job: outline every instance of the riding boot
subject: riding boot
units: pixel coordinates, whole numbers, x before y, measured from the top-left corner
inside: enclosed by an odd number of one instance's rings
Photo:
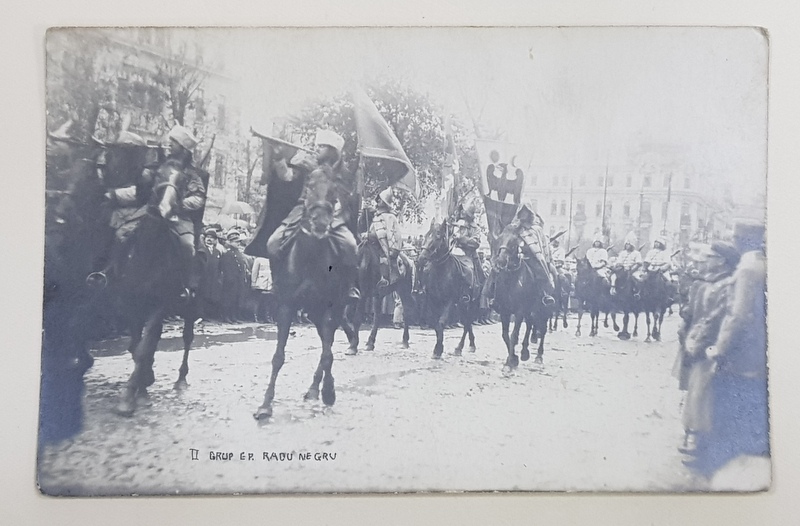
[[[128,255],[129,245],[128,240],[123,240],[115,239],[110,249],[109,254],[108,263],[102,270],[90,273],[86,278],[86,282],[89,286],[102,288],[108,285],[109,279],[114,279],[120,275],[120,269]]]
[[[555,290],[555,281],[553,275],[550,271],[550,267],[544,259],[542,253],[536,254],[537,259],[541,266],[545,276],[546,276],[546,280],[542,280],[542,286],[543,292],[542,303],[547,306],[555,305],[555,299],[552,295]]]

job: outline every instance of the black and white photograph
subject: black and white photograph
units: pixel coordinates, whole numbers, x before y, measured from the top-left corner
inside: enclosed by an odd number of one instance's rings
[[[756,492],[769,490],[772,478],[767,376],[767,132],[770,38],[759,27],[375,27],[325,28],[53,27],[46,34],[43,310],[36,485],[45,496],[82,496],[478,492]]]

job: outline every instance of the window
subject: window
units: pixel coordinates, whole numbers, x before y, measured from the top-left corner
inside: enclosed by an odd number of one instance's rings
[[[632,176],[628,175],[626,178],[626,187],[630,188],[631,186],[632,188]]]
[[[626,201],[623,206],[623,214],[625,218],[629,218],[630,216],[631,209],[630,202]]]
[[[553,215],[557,215],[558,209],[558,205],[556,201],[554,199],[551,203],[551,209],[550,214]]]
[[[598,201],[596,204],[596,217],[601,217],[602,213],[602,201]]]
[[[586,186],[586,176],[582,174],[581,176],[580,174],[579,185],[580,187]]]
[[[602,187],[603,185],[604,187],[604,178],[605,177],[602,176],[598,177],[598,186]]]
[[[605,218],[610,218],[612,217],[613,207],[613,202],[609,201],[606,204]]]
[[[577,207],[577,212],[584,216],[585,212],[585,204],[583,201],[579,201],[577,204],[576,209]]]
[[[670,185],[670,175],[665,175],[663,179],[663,186],[664,188],[668,188]]]
[[[688,215],[690,212],[690,206],[689,202],[683,201],[681,207],[681,216]]]
[[[684,189],[690,189],[691,187],[691,181],[689,177],[688,176],[684,178]]]
[[[561,203],[560,211],[560,215],[565,216],[566,216],[567,212],[567,204],[566,200],[562,200]]]
[[[609,175],[611,176],[608,176],[608,181],[607,185],[609,186],[613,186],[614,182],[614,178],[613,175]]]
[[[214,173],[214,185],[218,187],[224,187],[225,163],[225,155],[217,155],[216,157]]]
[[[559,186],[558,185],[558,176],[553,176],[552,181],[552,185],[555,187]]]
[[[643,181],[643,186],[646,187],[650,187],[652,182],[650,176],[644,176]]]
[[[562,176],[562,186],[566,187],[570,186],[569,180],[568,176]]]

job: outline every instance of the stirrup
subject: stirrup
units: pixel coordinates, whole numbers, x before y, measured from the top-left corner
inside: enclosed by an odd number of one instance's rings
[[[389,282],[386,278],[382,277],[381,278],[377,284],[377,287],[380,288],[384,288],[389,286]]]
[[[361,298],[360,291],[355,287],[351,287],[349,291],[348,292],[348,299],[353,300],[360,300]]]
[[[542,299],[542,303],[546,306],[551,306],[555,304],[555,300],[551,295],[547,294],[545,294]]]
[[[88,275],[85,280],[86,284],[92,287],[105,288],[108,284],[108,277],[105,272],[101,271],[96,271],[98,272],[93,272]]]

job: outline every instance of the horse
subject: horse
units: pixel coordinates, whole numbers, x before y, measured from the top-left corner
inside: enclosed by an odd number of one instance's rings
[[[40,446],[66,439],[78,433],[82,427],[83,417],[82,403],[84,388],[84,375],[95,361],[89,352],[89,343],[94,336],[102,307],[97,292],[86,287],[84,279],[102,257],[103,247],[112,234],[107,219],[110,212],[105,205],[103,180],[97,174],[99,148],[76,143],[59,145],[66,149],[52,152],[48,143],[46,189],[44,262],[43,327],[39,438]]]
[[[372,304],[373,322],[366,346],[365,351],[373,351],[379,327],[379,315],[383,298],[393,292],[398,294],[402,303],[405,314],[403,318],[404,323],[402,339],[402,346],[407,349],[409,345],[409,325],[408,320],[415,303],[412,296],[414,267],[412,262],[406,256],[400,256],[404,269],[398,280],[385,286],[380,285],[382,277],[380,269],[380,248],[364,239],[358,246],[358,282],[361,298],[355,306],[346,308],[346,319],[342,326],[348,338],[349,347],[345,355],[355,355],[358,350],[360,328],[368,303]]]
[[[463,334],[453,354],[460,357],[464,347],[466,336],[469,335],[469,352],[475,352],[475,341],[472,325],[478,313],[480,294],[477,287],[478,281],[468,257],[454,255],[451,240],[451,227],[446,219],[440,224],[434,224],[426,235],[418,261],[419,279],[425,291],[427,307],[432,316],[437,339],[433,353],[433,359],[440,359],[444,349],[444,328],[449,323],[450,310],[454,304],[458,307],[460,320],[463,325]]]
[[[298,310],[304,310],[309,320],[315,325],[322,344],[321,357],[310,386],[303,398],[307,400],[317,400],[320,396],[320,383],[323,404],[332,406],[336,400],[334,378],[332,374],[333,356],[332,347],[336,329],[342,324],[350,286],[348,276],[355,273],[355,262],[344,261],[332,236],[333,208],[320,208],[305,213],[301,225],[285,247],[281,258],[273,258],[272,266],[276,304],[277,344],[272,360],[272,368],[269,383],[262,403],[253,415],[256,420],[269,419],[273,413],[272,403],[274,399],[276,379],[285,361],[285,350],[292,322]]]
[[[642,311],[645,313],[647,326],[647,336],[644,342],[652,342],[651,337],[657,341],[661,341],[661,326],[667,309],[670,303],[669,285],[666,279],[660,271],[649,269],[646,263],[643,271],[644,277],[641,286],[641,299]],[[651,332],[651,313],[653,317],[652,330]]]
[[[599,328],[599,316],[601,311],[612,314],[614,330],[619,331],[615,316],[610,293],[610,286],[605,284],[603,280],[591,265],[585,256],[577,260],[577,275],[575,287],[575,295],[578,306],[578,316],[576,336],[581,336],[581,321],[584,310],[590,311],[591,325],[590,336],[597,336]],[[608,327],[607,314],[603,326]]]
[[[194,322],[199,316],[198,299],[194,297],[182,298],[186,276],[180,243],[171,225],[177,212],[179,189],[188,182],[186,171],[174,170],[154,171],[155,177],[145,213],[132,234],[126,260],[109,284],[109,291],[119,302],[130,336],[129,350],[134,363],[134,369],[123,387],[119,402],[113,411],[121,416],[132,416],[136,409],[137,397],[146,396],[148,387],[155,381],[152,367],[166,316],[173,312],[179,313],[184,321],[183,332],[184,352],[175,389],[180,390],[187,386],[188,356],[194,336]]]
[[[555,285],[555,293],[554,295],[555,303],[552,308],[552,314],[548,319],[548,329],[552,332],[557,329],[559,319],[561,317],[563,328],[568,328],[567,316],[569,309],[569,300],[574,288],[572,280],[572,275],[566,272],[561,272],[556,274]]]
[[[551,312],[548,307],[543,326],[541,314],[544,310],[541,287],[536,280],[536,271],[528,259],[521,256],[522,241],[517,233],[511,228],[505,228],[497,241],[498,251],[494,261],[494,269],[496,276],[493,307],[501,317],[503,341],[506,345],[508,354],[503,370],[509,372],[518,366],[520,357],[523,362],[529,359],[528,343],[530,334],[540,329],[541,335],[535,363],[543,363],[544,337],[547,331],[547,320]],[[519,333],[523,320],[526,324],[526,331],[522,341],[522,348],[519,358],[515,352],[515,348],[519,340]],[[509,335],[510,322],[512,315],[514,316],[514,331]]]
[[[631,313],[634,317],[633,337],[638,337],[638,320],[641,309],[641,296],[639,288],[639,284],[634,277],[638,266],[628,269],[618,266],[612,270],[612,295],[614,302],[619,310],[623,312],[623,325],[622,330],[617,333],[618,338],[622,340],[629,340],[632,335],[627,331]]]

